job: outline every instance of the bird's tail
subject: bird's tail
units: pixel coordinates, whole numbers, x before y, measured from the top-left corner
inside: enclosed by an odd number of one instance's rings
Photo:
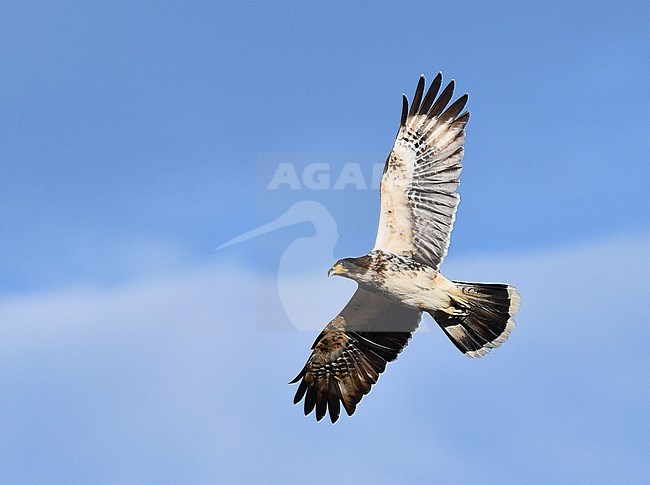
[[[516,324],[513,318],[519,309],[521,297],[514,287],[503,284],[470,283],[453,281],[462,294],[462,302],[460,298],[455,313],[451,314],[440,311],[431,314],[445,333],[459,350],[469,357],[482,357],[505,342]]]

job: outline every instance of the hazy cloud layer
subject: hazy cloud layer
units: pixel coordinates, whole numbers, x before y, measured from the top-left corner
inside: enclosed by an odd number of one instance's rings
[[[639,235],[531,254],[447,261],[443,269],[450,277],[468,280],[499,280],[517,284],[524,298],[518,326],[508,343],[482,361],[463,358],[438,330],[417,334],[397,363],[391,364],[375,390],[361,403],[355,416],[333,425],[302,416],[302,409],[291,405],[294,388],[285,385],[305,363],[315,332],[261,331],[254,299],[256,286],[276,284],[222,263],[170,273],[112,288],[79,287],[48,293],[5,298],[0,303],[0,382],[4,383],[0,404],[0,467],[7,482],[188,482],[222,480],[304,482],[331,482],[332,472],[340,482],[448,481],[587,482],[633,481],[648,475],[647,377],[650,373],[646,344],[650,235]],[[337,307],[344,303],[343,287],[330,280]],[[331,316],[314,307],[322,325]]]

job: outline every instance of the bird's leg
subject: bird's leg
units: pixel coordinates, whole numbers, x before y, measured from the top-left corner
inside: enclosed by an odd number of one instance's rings
[[[441,311],[451,316],[458,317],[463,317],[468,315],[470,307],[468,303],[460,299],[450,298],[450,305],[446,308]]]

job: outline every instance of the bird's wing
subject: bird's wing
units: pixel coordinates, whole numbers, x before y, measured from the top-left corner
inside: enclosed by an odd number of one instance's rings
[[[295,405],[304,398],[304,411],[306,416],[316,409],[316,419],[321,421],[329,408],[329,415],[333,424],[339,418],[341,402],[348,415],[352,415],[363,396],[368,393],[389,362],[393,361],[407,344],[421,317],[420,311],[390,301],[376,294],[358,288],[355,294],[339,314],[325,327],[312,346],[312,353],[303,369],[291,383],[300,382],[294,400]]]
[[[469,119],[469,111],[462,112],[468,99],[465,93],[447,108],[453,94],[454,80],[450,82],[436,99],[437,94],[442,82],[442,76],[439,72],[423,98],[425,82],[424,75],[420,79],[409,111],[408,99],[404,96],[401,123],[392,151],[388,157],[381,183],[381,212],[377,237],[374,248],[399,255],[407,255],[438,269],[447,252],[456,212],[460,198],[457,192],[462,165],[465,126]]]

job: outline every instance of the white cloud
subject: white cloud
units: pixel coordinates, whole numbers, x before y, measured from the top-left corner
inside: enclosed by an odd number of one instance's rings
[[[304,417],[290,404],[294,389],[286,386],[307,356],[315,333],[264,331],[253,301],[259,281],[255,274],[221,263],[169,273],[111,288],[70,288],[42,294],[7,297],[0,300],[0,382],[4,383],[0,404],[0,464],[8,481],[126,481],[211,481],[220,479],[294,482],[328,480],[323,466],[346,471],[342,481],[369,480],[374,482],[436,478],[442,481],[630,481],[649,471],[643,457],[647,444],[644,428],[649,367],[645,345],[648,308],[646,275],[650,272],[650,236],[643,235],[530,254],[446,261],[445,274],[463,280],[502,280],[518,285],[524,298],[518,326],[507,345],[480,361],[463,358],[439,331],[417,335],[397,363],[391,364],[373,393],[362,402],[356,415],[333,426]],[[331,281],[338,307],[344,303],[340,286]],[[324,325],[326,311],[315,310]],[[300,280],[297,285],[308,289],[310,282]],[[260,284],[274,285],[272,278]]]

